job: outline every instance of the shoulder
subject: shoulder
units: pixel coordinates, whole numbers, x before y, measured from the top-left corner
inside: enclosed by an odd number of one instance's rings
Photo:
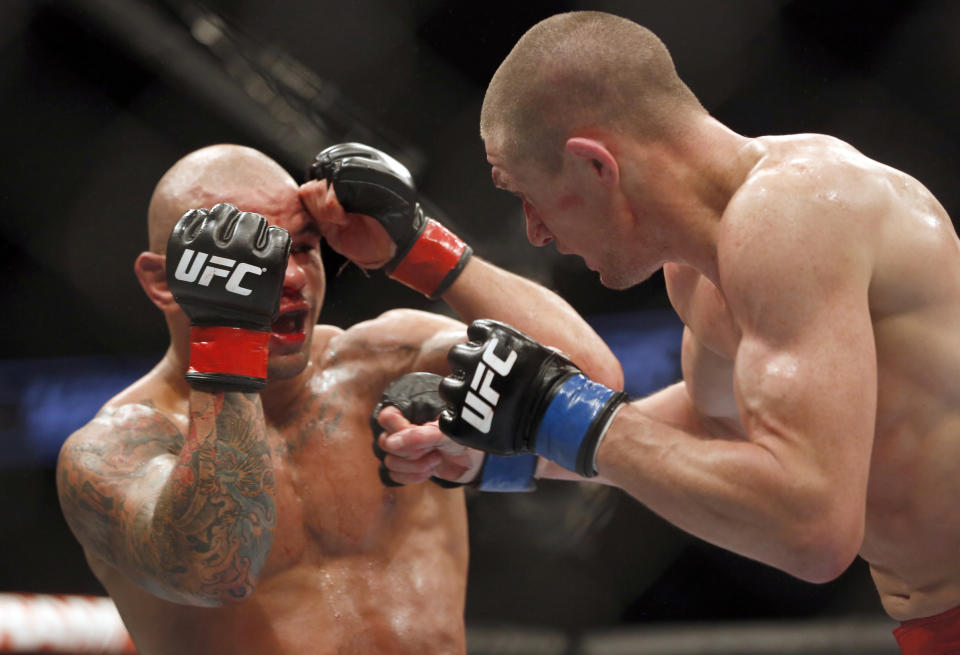
[[[327,350],[332,342],[344,334],[344,330],[336,326],[324,324],[314,326],[313,331],[311,347],[311,353],[314,358],[322,357]]]
[[[731,199],[723,214],[718,246],[721,255],[764,255],[755,248],[765,243],[775,248],[770,254],[777,256],[840,245],[867,244],[868,231],[877,216],[876,208],[882,194],[876,193],[878,173],[890,174],[896,172],[867,158],[842,141],[824,135],[796,135],[789,137],[766,137],[767,153],[757,164]]]
[[[465,331],[465,326],[460,321],[435,313],[409,309],[394,309],[383,313],[375,318],[356,324],[344,332],[337,340],[346,343],[355,343],[378,344],[384,346],[404,346],[418,347],[438,333],[453,330]]]
[[[735,219],[759,210],[765,212],[772,219],[778,217],[786,218],[815,208],[818,214],[854,216],[864,214],[886,198],[882,191],[893,179],[907,176],[892,168],[870,159],[845,142],[830,136],[815,134],[803,134],[780,137],[764,137],[757,140],[765,152],[731,200],[724,217],[736,225]]]
[[[121,456],[126,463],[132,463],[136,460],[147,460],[156,456],[176,452],[183,445],[183,435],[174,417],[146,403],[111,404],[104,408],[88,423],[70,435],[61,448],[58,467],[73,466],[99,470],[106,463],[105,458]]]
[[[822,296],[845,292],[865,293],[869,285],[876,247],[879,194],[870,191],[878,184],[868,172],[876,164],[839,140],[817,135],[801,135],[773,143],[769,156],[761,160],[732,198],[723,215],[717,246],[720,284],[731,310],[743,317],[761,312],[772,303],[797,301],[815,294]]]
[[[385,375],[395,375],[414,370],[421,370],[446,373],[446,353],[453,344],[466,340],[466,326],[461,322],[439,314],[409,309],[394,309],[386,312],[375,318],[356,324],[330,340],[325,357],[327,365],[338,362],[356,365],[363,362]]]

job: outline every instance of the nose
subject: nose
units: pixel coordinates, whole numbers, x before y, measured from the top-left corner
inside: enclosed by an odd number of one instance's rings
[[[553,239],[546,227],[542,222],[536,209],[523,197],[523,205],[526,222],[526,229],[529,242],[536,247],[540,247],[548,245]]]
[[[288,259],[283,285],[284,292],[299,292],[306,284],[307,277],[304,269],[300,266],[292,255]]]

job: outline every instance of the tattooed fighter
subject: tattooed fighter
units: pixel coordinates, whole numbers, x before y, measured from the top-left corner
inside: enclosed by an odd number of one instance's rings
[[[431,296],[440,296],[467,322],[486,315],[500,318],[565,351],[589,374],[613,387],[622,383],[619,365],[600,340],[567,304],[545,289],[472,256],[468,246],[421,212],[405,169],[380,151],[347,143],[320,153],[311,181],[299,187],[280,166],[256,150],[232,145],[212,146],[187,155],[160,179],[149,206],[149,250],[137,258],[134,271],[150,300],[162,311],[171,335],[169,349],[153,370],[108,402],[96,417],[64,443],[57,468],[62,509],[94,572],[112,596],[141,654],[159,653],[463,653],[467,537],[463,491],[431,483],[400,487],[382,485],[371,443],[370,415],[387,384],[413,370],[447,374],[446,352],[466,337],[464,324],[438,315],[399,308],[345,330],[317,323],[326,283],[319,250],[321,235],[341,254],[367,268],[385,267],[392,277]],[[455,480],[456,459],[446,458],[437,476]],[[487,459],[493,485],[499,465],[514,466],[513,460]],[[440,467],[440,456],[422,465]]]

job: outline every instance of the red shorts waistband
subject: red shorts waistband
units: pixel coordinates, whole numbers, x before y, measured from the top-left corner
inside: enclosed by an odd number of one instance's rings
[[[930,617],[925,617],[906,621],[893,631],[895,637],[903,655],[955,655],[960,654],[960,606],[952,609]]]

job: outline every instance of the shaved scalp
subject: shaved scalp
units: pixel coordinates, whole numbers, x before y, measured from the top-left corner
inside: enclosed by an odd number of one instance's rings
[[[164,255],[167,241],[174,225],[183,213],[194,208],[209,208],[220,202],[240,203],[236,198],[249,197],[253,192],[263,196],[284,191],[292,185],[295,193],[296,184],[292,177],[277,163],[264,154],[252,148],[229,144],[218,144],[192,152],[175,163],[159,181],[152,195],[148,211],[149,249],[153,252]]]
[[[662,138],[681,128],[689,113],[705,111],[694,95],[678,76],[672,59],[666,47],[653,32],[627,19],[602,12],[582,11],[555,15],[535,25],[522,36],[495,73],[487,89],[481,112],[481,136],[489,147],[492,140],[507,159],[538,162],[553,174],[559,171],[564,144],[575,130],[604,127],[641,139]]]

